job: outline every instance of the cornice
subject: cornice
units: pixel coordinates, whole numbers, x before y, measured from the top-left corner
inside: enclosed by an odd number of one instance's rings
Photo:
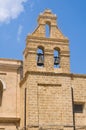
[[[22,60],[14,59],[4,58],[0,58],[0,61],[13,61],[18,62],[22,62]]]
[[[66,38],[62,39],[52,38],[38,37],[39,36],[28,35],[30,36],[27,36],[26,40],[27,44],[29,42],[37,42],[38,44],[38,42],[42,43],[40,42],[45,43],[49,43],[52,44],[50,43],[57,44],[59,41],[59,44],[61,44],[65,45],[63,44],[68,45],[69,40]]]
[[[79,74],[71,73],[71,77],[76,78],[86,78],[86,74]]]
[[[40,14],[38,18],[39,21],[40,18],[51,19],[56,20],[57,19],[56,15],[53,15],[49,16],[51,15],[47,16],[49,15],[45,16],[47,15],[42,15]]]
[[[0,70],[7,70],[12,71],[10,70],[15,70],[20,69],[18,68],[22,66],[23,65],[11,64],[0,63]]]
[[[0,72],[0,75],[7,75],[7,73]]]
[[[15,123],[20,121],[20,118],[18,117],[0,117],[0,123],[6,122],[4,123],[9,122],[15,122]]]
[[[70,76],[70,73],[61,73],[49,72],[39,71],[41,72],[37,71],[27,71],[26,74],[27,76],[28,74],[35,75],[33,74],[37,75],[50,76],[60,76],[58,75],[65,76]]]
[[[21,80],[20,85],[21,86],[26,80],[29,74],[31,75],[35,75],[48,76],[57,76],[70,77],[71,79],[76,78],[86,78],[86,74],[81,74],[67,73],[62,73],[48,72],[44,72],[40,71],[42,72],[36,71],[27,71],[24,78]]]

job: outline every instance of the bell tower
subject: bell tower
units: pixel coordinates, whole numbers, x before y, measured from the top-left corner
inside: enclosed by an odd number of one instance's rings
[[[21,128],[26,128],[29,130],[73,130],[73,122],[72,101],[71,94],[72,96],[71,89],[70,68],[70,60],[69,43],[68,39],[62,34],[58,27],[56,22],[57,18],[48,8],[44,12],[39,15],[38,20],[38,25],[37,27],[33,33],[27,36],[26,41],[26,47],[24,51],[24,59],[23,63],[24,75],[23,79],[20,84],[21,88],[21,107],[22,111],[21,116],[22,116],[21,123]]]
[[[65,37],[64,36],[59,29],[56,22],[57,18],[56,15],[52,14],[51,10],[48,10],[48,9],[43,12],[45,13],[41,13],[38,18],[38,26],[33,33],[27,36],[26,43],[26,47],[24,51],[24,73],[26,73],[28,71],[40,71],[49,72],[66,73],[70,73],[70,56],[68,39]],[[48,37],[47,35],[48,32]]]

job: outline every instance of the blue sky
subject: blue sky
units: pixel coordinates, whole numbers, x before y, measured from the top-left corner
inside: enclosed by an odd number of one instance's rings
[[[68,38],[70,42],[71,60],[71,72],[76,73],[81,73],[86,74],[86,0],[41,0],[0,0],[0,57],[2,58],[21,59],[19,60],[23,59],[23,57],[22,53],[25,47],[25,41],[27,34],[33,32],[37,25],[37,18],[40,13],[41,12],[42,12],[47,8],[51,9],[53,13],[57,15],[58,19],[57,18],[57,23],[59,28],[66,37],[68,37]]]

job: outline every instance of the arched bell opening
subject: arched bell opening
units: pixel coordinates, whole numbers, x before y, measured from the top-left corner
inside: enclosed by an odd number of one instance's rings
[[[55,48],[54,51],[54,68],[59,68],[60,66],[60,49],[59,48]]]
[[[51,28],[50,30],[51,25],[50,22],[46,22],[45,27],[45,35],[48,39],[50,36],[50,32]]]
[[[42,47],[38,47],[37,50],[37,66],[43,67],[44,65],[44,48]]]
[[[2,105],[2,101],[3,93],[3,84],[1,80],[0,81],[0,107]]]

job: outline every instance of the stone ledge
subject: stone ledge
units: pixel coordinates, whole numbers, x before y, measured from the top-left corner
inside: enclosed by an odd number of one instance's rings
[[[0,69],[3,70],[11,70],[9,71],[13,70],[17,70],[20,66],[21,68],[21,65],[13,64],[8,64],[0,63]]]
[[[49,86],[51,86],[54,87],[52,86],[61,87],[61,84],[48,84],[42,83],[38,83],[38,86],[46,86],[44,87]]]
[[[0,117],[0,123],[2,123],[6,122],[4,123],[9,122],[20,122],[20,118],[18,117],[19,118],[15,117]]]
[[[20,85],[21,86],[26,80],[29,74],[33,75],[37,75],[48,76],[62,76],[66,77],[64,76],[69,77],[73,80],[73,78],[86,78],[86,74],[80,74],[66,73],[59,73],[51,72],[47,72],[39,71],[41,72],[37,71],[28,71],[25,73],[25,77],[21,80]]]
[[[37,42],[38,44],[38,41],[45,43],[48,42],[48,44],[52,44],[50,43],[57,44],[55,43],[60,42],[60,45],[62,43],[63,44],[68,45],[69,40],[66,38],[62,39],[52,38],[40,37],[36,36],[28,35],[26,40],[27,42],[27,43],[32,41],[33,42]],[[65,43],[63,43],[63,42],[64,42]]]

